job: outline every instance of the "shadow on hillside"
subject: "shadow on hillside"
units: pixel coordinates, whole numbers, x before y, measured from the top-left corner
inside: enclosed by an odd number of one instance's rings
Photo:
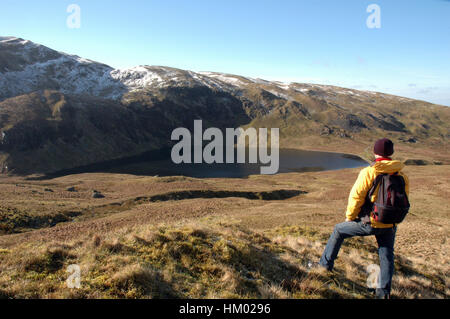
[[[222,225],[221,230],[207,230],[192,228],[160,229],[143,237],[134,236],[127,240],[104,242],[99,239],[97,244],[85,246],[89,250],[83,253],[95,256],[94,272],[107,266],[108,271],[102,271],[100,277],[85,278],[84,289],[72,292],[69,298],[115,297],[120,298],[210,298],[211,294],[217,298],[322,298],[326,299],[375,298],[374,294],[366,285],[367,272],[362,262],[352,262],[352,267],[357,279],[351,279],[346,276],[349,268],[343,269],[338,265],[332,273],[312,270],[305,266],[318,255],[316,248],[297,250],[276,242],[261,234],[243,228],[238,225]],[[393,298],[429,297],[434,298],[446,298],[445,279],[439,276],[427,274],[414,268],[406,258],[399,255],[396,259],[396,272],[407,278],[395,284]],[[48,274],[57,274],[76,259],[78,251],[75,246],[59,246],[31,257],[21,270],[32,277]],[[55,295],[58,284],[48,282],[43,287],[41,282],[29,281],[18,291],[0,290],[0,298],[20,298],[29,296],[44,298],[49,294]],[[420,282],[421,278],[431,281],[430,287]],[[131,261],[125,266],[117,262],[121,260]]]
[[[233,191],[222,191],[203,190],[181,191],[158,195],[153,196],[148,200],[152,202],[175,200],[179,200],[199,198],[209,199],[210,198],[228,198],[235,197],[244,198],[252,200],[283,200],[295,197],[301,194],[306,194],[306,191],[294,190],[277,190],[265,192],[255,192]]]
[[[177,201],[193,199],[219,199],[236,197],[252,200],[262,200],[266,201],[275,200],[282,200],[289,199],[308,192],[297,190],[282,190],[255,192],[215,190],[194,190],[178,191],[150,196],[138,197],[122,201],[76,210],[61,211],[42,215],[34,215],[22,210],[14,208],[0,208],[0,235],[19,233],[44,228],[51,227],[77,219],[82,219],[87,218],[92,219],[101,216],[111,215],[129,210],[136,206],[147,203],[154,202]]]

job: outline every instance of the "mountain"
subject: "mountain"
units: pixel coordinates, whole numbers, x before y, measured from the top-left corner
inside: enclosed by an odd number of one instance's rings
[[[416,100],[376,92],[362,91],[318,84],[284,83],[214,72],[195,72],[160,66],[140,66],[128,69],[115,69],[107,65],[57,51],[29,41],[13,37],[0,37],[0,166],[3,172],[20,174],[45,173],[133,155],[170,146],[170,134],[174,128],[182,126],[192,129],[194,119],[203,119],[204,125],[222,128],[243,126],[266,127],[280,127],[281,146],[342,150],[343,144],[348,151],[380,136],[388,136],[396,141],[407,154],[414,154],[416,149],[442,150],[435,156],[435,151],[421,154],[429,159],[446,161],[448,157],[444,150],[448,149],[450,108]]]

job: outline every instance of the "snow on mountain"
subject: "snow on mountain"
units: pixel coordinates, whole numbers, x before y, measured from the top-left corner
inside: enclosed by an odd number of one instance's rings
[[[288,100],[292,99],[292,94],[314,94],[315,96],[326,95],[344,94],[356,98],[362,94],[367,96],[374,93],[338,88],[333,86],[310,84],[286,83],[275,81],[271,81],[215,72],[196,72],[161,66],[141,66],[125,69],[115,69],[107,65],[65,53],[56,51],[30,41],[14,37],[0,37],[0,101],[6,98],[44,89],[54,89],[65,93],[89,95],[112,99],[120,99],[125,92],[147,89],[157,89],[170,86],[205,86],[211,89],[229,92],[237,95],[249,85],[256,85],[281,98]]]
[[[204,74],[167,67],[155,66],[140,66],[127,69],[115,69],[109,66],[73,55],[55,51],[44,46],[23,39],[12,37],[0,37],[0,100],[6,98],[43,89],[55,89],[65,93],[94,95],[106,98],[119,99],[125,92],[149,88],[159,88],[167,86],[196,85],[203,85],[213,89],[226,90],[231,90],[235,87],[228,81],[224,81],[227,77],[216,74],[210,77]],[[240,84],[237,79],[235,85]]]
[[[43,89],[55,89],[64,93],[85,94],[115,98],[121,95],[125,90],[124,86],[109,75],[113,68],[106,65],[64,53],[55,51],[44,46],[18,38],[8,37],[0,37],[0,99],[16,96],[21,94]]]
[[[158,85],[165,82],[162,76],[160,76],[157,72],[153,72],[149,67],[141,66],[128,69],[117,69],[110,72],[111,77],[116,80],[124,84],[128,89],[133,90],[153,85]]]
[[[0,37],[0,100],[42,89],[55,89],[65,93],[94,95],[106,98],[119,99],[125,92],[149,88],[160,88],[170,86],[205,86],[212,89],[236,93],[248,84],[264,82],[269,85],[271,82],[215,72],[196,72],[161,66],[141,66],[125,69],[115,69],[104,64],[54,50],[27,40],[13,37]]]
[[[249,82],[254,83],[254,81],[253,81],[248,78],[241,77],[239,76],[221,73],[215,72],[197,72],[202,75],[206,76],[211,79],[215,79],[232,85],[234,86],[241,87],[249,83]]]

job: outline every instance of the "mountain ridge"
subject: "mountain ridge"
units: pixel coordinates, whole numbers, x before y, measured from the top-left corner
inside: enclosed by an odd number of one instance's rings
[[[3,172],[24,174],[45,173],[132,155],[142,152],[170,146],[170,132],[178,126],[191,128],[194,119],[203,119],[205,127],[212,126],[221,128],[244,126],[280,128],[281,145],[297,148],[325,148],[329,150],[339,150],[339,145],[346,145],[354,153],[354,146],[371,141],[378,136],[388,136],[411,154],[414,145],[444,149],[448,145],[450,112],[448,107],[372,91],[362,91],[320,84],[284,83],[215,72],[196,72],[161,66],[139,66],[127,69],[115,69],[107,65],[51,49],[33,42],[13,37],[0,37],[0,166]],[[432,158],[441,161],[445,154]]]
[[[62,58],[75,60],[83,66],[90,65],[102,66],[104,74],[99,79],[109,78],[106,74],[108,72],[113,80],[120,82],[130,91],[134,89],[141,89],[152,84],[153,81],[168,85],[169,79],[175,80],[182,75],[189,75],[193,80],[197,80],[200,84],[205,85],[211,88],[230,89],[230,87],[223,86],[223,82],[234,87],[241,87],[242,85],[259,84],[273,85],[283,90],[287,90],[291,87],[305,93],[309,88],[315,88],[333,90],[340,90],[341,93],[354,95],[360,92],[367,94],[381,94],[411,101],[418,101],[414,99],[381,92],[366,90],[359,90],[331,85],[327,85],[311,83],[272,81],[261,79],[226,73],[209,71],[201,71],[197,72],[172,67],[156,65],[141,65],[128,68],[114,68],[108,65],[102,63],[63,52],[54,50],[39,44],[21,38],[0,36],[0,50],[4,50],[5,44],[12,45],[13,51],[18,45],[23,45],[25,49],[31,50],[34,49],[38,51],[42,54],[43,50],[47,55],[46,63],[52,61],[56,64],[68,61],[60,61]],[[23,90],[22,92],[17,92],[7,97],[29,93],[36,90],[27,91]],[[120,97],[118,94],[102,96],[104,97],[116,99]],[[4,74],[5,70],[5,66],[0,63],[0,73]],[[81,90],[63,92],[64,93],[76,93]],[[2,58],[0,61],[7,62],[4,56],[0,56]],[[27,57],[34,56],[31,52]],[[81,93],[85,94],[90,92],[82,91]],[[12,56],[10,51],[7,56]],[[0,100],[5,98],[0,95]],[[421,102],[434,104],[426,101]],[[84,86],[82,89],[87,90]],[[59,57],[52,59],[52,57]]]

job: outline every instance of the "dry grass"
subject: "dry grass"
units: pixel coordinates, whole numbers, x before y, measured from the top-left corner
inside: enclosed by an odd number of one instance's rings
[[[84,237],[73,243],[57,244],[44,244],[31,254],[24,254],[25,246],[20,245],[2,256],[2,274],[0,278],[0,288],[4,295],[19,298],[208,298],[365,298],[372,296],[363,284],[366,276],[364,266],[374,262],[361,246],[357,259],[345,249],[334,273],[327,273],[317,269],[309,270],[309,264],[319,258],[322,248],[321,242],[312,242],[306,237],[299,237],[296,230],[290,234],[291,229],[279,229],[271,235],[250,231],[234,224],[197,224],[160,227],[143,226],[106,234],[101,239]],[[415,272],[408,280],[398,281],[399,297],[405,297],[420,284],[426,296],[445,297],[445,292],[431,289],[433,282],[429,279],[423,279]],[[81,267],[81,289],[69,289],[65,284],[67,266],[74,263]],[[352,275],[348,276],[350,266]]]
[[[11,298],[252,298],[371,298],[371,293],[366,289],[367,266],[378,261],[375,238],[355,238],[345,242],[332,274],[310,269],[308,265],[318,260],[333,226],[344,218],[347,195],[358,173],[357,169],[337,171],[283,174],[272,176],[253,176],[247,179],[196,179],[179,177],[161,178],[105,174],[84,174],[43,181],[32,181],[15,178],[1,178],[0,189],[6,199],[3,204],[18,221],[29,215],[46,221],[50,216],[75,211],[82,213],[56,225],[42,223],[34,227],[16,227],[17,234],[0,236],[0,297]],[[393,298],[446,298],[450,297],[448,244],[449,224],[448,196],[450,188],[450,174],[447,166],[407,167],[411,182],[411,213],[399,228],[396,243],[396,272],[393,283]],[[281,200],[266,200],[241,197],[213,197],[214,193],[227,196],[236,190],[253,193],[273,193],[279,190],[301,191],[295,196]],[[82,276],[81,289],[70,289],[66,287],[67,267],[71,264],[80,264]],[[170,197],[158,202],[135,200],[174,192],[198,195],[180,198]],[[102,199],[93,199],[89,196],[94,188],[107,196]],[[65,191],[73,185],[78,192]]]

